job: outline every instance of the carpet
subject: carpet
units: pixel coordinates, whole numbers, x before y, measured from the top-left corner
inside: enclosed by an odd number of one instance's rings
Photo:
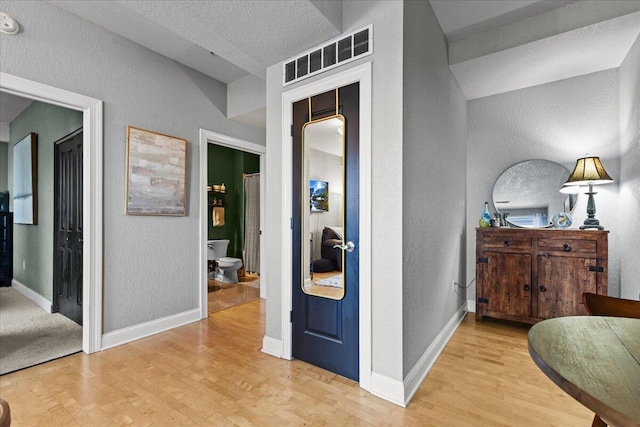
[[[78,352],[82,350],[82,327],[71,320],[58,313],[50,314],[11,287],[1,287],[0,292],[0,375],[42,363]]]

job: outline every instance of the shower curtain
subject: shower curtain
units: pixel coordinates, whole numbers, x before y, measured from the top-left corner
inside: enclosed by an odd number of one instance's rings
[[[244,246],[245,250],[244,257],[244,263],[245,271],[250,272],[260,272],[260,173],[250,174],[244,176],[245,202],[245,237]]]

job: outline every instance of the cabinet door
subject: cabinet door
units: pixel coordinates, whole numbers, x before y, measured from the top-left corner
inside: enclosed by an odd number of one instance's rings
[[[537,285],[538,307],[537,317],[544,319],[564,316],[587,315],[582,303],[582,292],[588,292],[595,293],[597,276],[596,271],[590,271],[590,267],[596,268],[596,258],[569,257],[540,255],[538,259],[538,281]]]
[[[509,316],[523,317],[530,318],[531,308],[531,293],[530,289],[531,271],[531,254],[524,254],[485,252],[484,257],[486,261],[480,271],[482,283],[482,300],[485,307],[481,312],[491,312],[505,314]]]

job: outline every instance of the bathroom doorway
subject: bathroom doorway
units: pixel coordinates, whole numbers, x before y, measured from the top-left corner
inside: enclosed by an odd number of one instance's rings
[[[206,193],[201,200],[201,233],[201,238],[204,249],[203,267],[205,275],[202,288],[203,318],[212,313],[266,297],[266,284],[264,280],[264,265],[261,261],[263,244],[262,239],[264,219],[264,179],[265,147],[255,144],[206,131],[201,131],[201,179]]]

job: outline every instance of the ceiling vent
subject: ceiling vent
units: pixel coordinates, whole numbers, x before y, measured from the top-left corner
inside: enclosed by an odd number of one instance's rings
[[[283,87],[293,83],[315,75],[373,53],[373,24],[369,26],[349,34],[341,36],[329,42],[317,47],[284,62],[283,69]]]

